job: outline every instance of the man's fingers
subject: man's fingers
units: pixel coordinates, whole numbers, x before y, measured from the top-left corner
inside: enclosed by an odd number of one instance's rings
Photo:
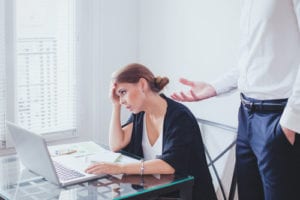
[[[188,96],[183,92],[180,93],[182,101],[187,101],[188,102],[193,101],[193,98],[189,96]]]
[[[171,96],[171,98],[173,98],[175,100],[180,101],[181,99],[181,98],[177,93],[173,93]]]
[[[194,86],[194,82],[193,81],[189,81],[189,80],[184,78],[180,78],[179,81],[181,83],[185,85],[193,87]]]
[[[174,93],[171,95],[171,99],[172,98],[177,101],[183,101],[187,102],[194,101],[194,97],[186,94],[187,93],[181,92],[178,94],[179,93]]]
[[[194,101],[195,100],[200,100],[200,98],[195,94],[193,90],[190,90],[190,93]]]

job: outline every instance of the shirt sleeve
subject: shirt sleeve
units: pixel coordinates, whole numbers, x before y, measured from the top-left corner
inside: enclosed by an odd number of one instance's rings
[[[124,153],[132,157],[139,157],[138,159],[143,157],[142,147],[141,144],[142,138],[142,134],[140,134],[142,131],[142,125],[141,127],[142,121],[142,116],[144,115],[138,114],[131,114],[131,115],[125,124],[122,125],[122,127],[126,126],[131,123],[133,123],[133,127],[132,134],[129,144],[122,149],[122,153]]]
[[[164,145],[162,155],[158,157],[158,158],[163,160],[172,166],[175,170],[176,174],[183,174],[187,173],[187,171],[191,153],[191,148],[195,133],[199,133],[196,128],[193,124],[193,120],[190,119],[188,113],[182,113],[174,120],[170,120],[168,126],[167,134]]]
[[[237,89],[239,74],[239,68],[237,67],[235,68],[233,68],[222,76],[211,83],[211,85],[215,88],[217,95],[220,95],[231,91]]]
[[[299,63],[297,76],[293,86],[292,94],[289,98],[287,105],[282,115],[280,122],[281,126],[285,127],[294,131],[298,133],[300,133],[300,122],[299,124],[300,118],[300,63]],[[300,28],[300,0],[293,0],[295,14],[296,14],[299,30]]]

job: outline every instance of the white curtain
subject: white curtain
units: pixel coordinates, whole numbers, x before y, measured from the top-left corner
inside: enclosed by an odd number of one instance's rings
[[[5,27],[4,29],[5,23],[4,0],[0,0],[0,147],[1,149],[4,145],[5,137],[5,120],[6,100],[6,93],[5,68],[5,31],[4,33]]]

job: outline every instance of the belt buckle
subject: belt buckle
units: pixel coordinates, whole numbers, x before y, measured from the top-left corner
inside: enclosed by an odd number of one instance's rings
[[[249,109],[250,111],[254,111],[255,107],[253,102],[250,102],[249,105]]]
[[[254,106],[253,102],[247,102],[245,105],[245,107],[249,109],[251,112],[254,108]]]
[[[241,101],[244,106],[251,111],[254,109],[254,103],[243,98],[242,97]]]

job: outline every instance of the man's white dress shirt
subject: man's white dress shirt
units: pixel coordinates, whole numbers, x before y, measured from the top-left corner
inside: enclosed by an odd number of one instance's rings
[[[212,84],[216,90],[218,95],[237,88],[248,97],[263,100],[289,98],[288,103],[284,111],[280,121],[281,126],[286,127],[300,134],[300,0],[241,0],[241,16],[240,25],[241,35],[239,59],[237,68],[234,68],[222,77],[214,82]]]

